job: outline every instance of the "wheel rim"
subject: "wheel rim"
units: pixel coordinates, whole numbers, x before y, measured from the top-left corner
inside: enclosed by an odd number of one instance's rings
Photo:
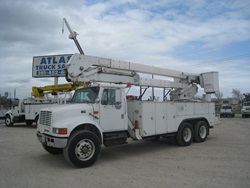
[[[5,125],[10,125],[11,121],[10,118],[6,118],[5,123],[7,124]]]
[[[183,138],[185,142],[189,142],[191,138],[192,132],[191,134],[191,129],[187,128],[185,128],[183,132]]]
[[[91,140],[87,139],[82,139],[84,140],[79,141],[77,145],[76,146],[75,151],[76,157],[80,160],[85,161],[90,159],[94,154],[95,150],[95,146],[93,142]]]
[[[199,134],[202,139],[206,137],[207,131],[205,126],[204,125],[200,127]]]

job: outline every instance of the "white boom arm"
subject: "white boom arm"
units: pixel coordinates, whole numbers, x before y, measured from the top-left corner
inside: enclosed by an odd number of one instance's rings
[[[66,66],[66,77],[67,81],[74,82],[103,82],[125,84],[131,83],[132,85],[152,87],[169,88],[176,88],[175,92],[171,94],[176,96],[175,97],[176,100],[181,99],[189,99],[193,97],[197,92],[197,88],[196,84],[200,85],[204,88],[206,93],[213,93],[218,91],[218,72],[213,72],[198,74],[194,74],[171,70],[170,69],[162,68],[134,63],[123,61],[114,60],[106,58],[97,57],[84,55],[80,54],[74,54],[69,61]],[[162,76],[167,77],[174,78],[174,81],[171,81],[163,79],[145,78],[140,76],[139,73],[143,73]]]
[[[106,58],[97,57],[84,55],[80,45],[76,39],[77,33],[72,30],[69,25],[66,19],[63,19],[70,33],[69,38],[74,40],[75,43],[79,50],[80,54],[74,54],[69,61],[66,66],[65,71],[65,76],[67,81],[75,83],[80,82],[103,82],[123,84],[127,84],[129,83],[133,85],[150,87],[169,88],[174,89],[170,94],[173,100],[188,99],[192,99],[193,97],[198,91],[196,84],[199,84],[204,90],[208,94],[213,93],[219,91],[218,76],[218,72],[211,72],[199,74],[192,74],[168,69],[134,63],[123,61],[119,61]],[[165,79],[144,78],[138,74],[141,73],[173,78],[175,81],[169,81]]]
[[[71,29],[66,19],[67,18],[63,18],[63,25],[65,23],[69,31],[70,35],[69,34],[69,39],[75,40],[74,41],[81,55],[82,53],[84,56],[84,53],[76,37],[78,34],[79,33],[77,33]],[[62,32],[64,32],[64,26],[62,29]]]

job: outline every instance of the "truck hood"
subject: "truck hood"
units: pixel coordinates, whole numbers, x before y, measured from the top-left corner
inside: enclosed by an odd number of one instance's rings
[[[83,122],[83,119],[89,119],[93,120],[93,104],[87,104],[79,103],[77,104],[73,104],[57,105],[53,105],[46,108],[41,109],[39,117],[39,123],[37,128],[38,132],[42,133],[46,132],[47,134],[49,133],[53,135],[55,133],[52,133],[54,127],[55,128],[67,127],[69,131],[75,124],[79,124],[79,122]],[[55,136],[60,136],[56,134]]]
[[[74,112],[78,110],[82,110],[86,109],[93,108],[92,105],[93,104],[84,104],[81,103],[77,104],[72,104],[56,105],[52,105],[48,107],[41,109],[41,111],[51,111],[53,113],[68,112],[72,111],[73,110]]]

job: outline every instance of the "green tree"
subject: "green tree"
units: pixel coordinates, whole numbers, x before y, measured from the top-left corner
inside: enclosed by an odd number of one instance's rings
[[[6,96],[1,96],[0,99],[0,107],[6,107],[4,108],[9,107],[10,107],[12,103],[11,99],[4,97]]]
[[[242,95],[239,89],[234,89],[233,88],[232,93],[233,98],[240,100],[239,101],[240,104],[243,100],[243,93]]]
[[[250,93],[246,93],[242,94],[244,95],[244,100],[246,101],[250,101]]]
[[[214,94],[217,99],[220,100],[223,98],[223,93],[219,91],[217,92],[214,93]]]

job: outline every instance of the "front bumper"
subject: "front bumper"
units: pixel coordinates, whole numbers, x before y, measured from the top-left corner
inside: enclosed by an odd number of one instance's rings
[[[58,148],[65,148],[67,145],[68,138],[60,137],[56,137],[48,135],[38,132],[37,133],[37,139],[43,144],[47,146]]]

